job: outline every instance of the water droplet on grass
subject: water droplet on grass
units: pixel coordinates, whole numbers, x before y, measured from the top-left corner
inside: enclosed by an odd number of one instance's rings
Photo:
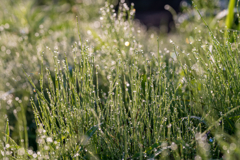
[[[125,46],[129,46],[130,43],[127,41],[125,42]]]

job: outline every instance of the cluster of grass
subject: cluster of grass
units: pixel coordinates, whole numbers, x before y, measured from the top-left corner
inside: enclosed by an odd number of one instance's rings
[[[2,8],[0,31],[0,60],[1,82],[0,89],[4,92],[1,96],[1,120],[0,159],[199,159],[240,159],[239,142],[240,135],[239,120],[240,86],[238,85],[240,69],[238,48],[239,36],[237,31],[227,32],[220,26],[208,27],[201,15],[190,23],[185,23],[179,28],[181,35],[156,36],[156,31],[145,31],[144,27],[133,21],[135,11],[134,6],[128,6],[124,3],[120,3],[118,13],[114,11],[114,6],[107,3],[100,9],[101,15],[95,19],[93,15],[91,22],[86,21],[90,16],[75,18],[75,11],[64,12],[68,6],[64,5],[51,7],[45,6],[43,12],[36,7],[30,2],[12,4],[8,1],[2,1],[11,9]],[[87,11],[89,6],[81,6]],[[53,8],[59,15],[53,14]],[[19,10],[13,5],[19,5]],[[21,14],[16,13],[21,10]]]

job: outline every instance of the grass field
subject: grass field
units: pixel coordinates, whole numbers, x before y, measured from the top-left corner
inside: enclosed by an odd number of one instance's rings
[[[240,159],[240,130],[239,126],[240,112],[240,69],[238,45],[239,45],[238,14],[234,15],[234,0],[230,1],[228,17],[220,19],[216,19],[214,11],[218,11],[216,5],[203,0],[196,1],[192,7],[185,7],[183,13],[194,15],[183,21],[179,15],[174,15],[176,22],[176,29],[170,34],[163,33],[153,28],[149,30],[134,20],[135,9],[134,5],[130,6],[120,2],[120,7],[116,13],[113,3],[100,0],[92,1],[85,0],[75,3],[60,1],[55,5],[47,1],[40,1],[22,0],[13,1],[3,0],[0,9],[0,114],[0,159],[70,159],[80,160],[85,159],[147,159],[151,160],[156,159]]]

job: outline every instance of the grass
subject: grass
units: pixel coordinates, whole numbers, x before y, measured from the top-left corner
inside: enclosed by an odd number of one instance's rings
[[[238,84],[240,70],[238,48],[239,39],[237,31],[225,32],[220,20],[219,25],[212,28],[207,25],[210,18],[202,15],[190,22],[185,22],[177,28],[181,33],[180,37],[177,32],[169,36],[153,31],[145,31],[144,27],[134,22],[134,6],[127,6],[121,3],[117,15],[113,6],[106,2],[100,10],[100,17],[92,16],[92,21],[86,21],[87,17],[76,17],[74,12],[65,13],[62,5],[56,5],[55,14],[50,6],[38,7],[28,1],[14,4],[4,1],[5,5],[8,9],[1,12],[1,25],[4,29],[0,33],[1,55],[1,89],[4,93],[1,97],[1,130],[0,157],[7,159],[236,159],[240,158],[239,143],[239,109],[240,89]],[[20,17],[9,20],[7,17],[16,15],[20,10],[13,5],[19,5],[22,10]],[[234,40],[229,41],[230,34]],[[46,11],[42,12],[43,7]]]

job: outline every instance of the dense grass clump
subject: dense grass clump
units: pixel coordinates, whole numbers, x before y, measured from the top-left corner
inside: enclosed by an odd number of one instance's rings
[[[134,22],[134,5],[128,6],[124,3],[120,3],[118,13],[114,11],[114,6],[107,3],[103,4],[99,1],[96,5],[103,6],[100,10],[100,17],[89,16],[93,19],[89,23],[86,17],[74,17],[78,13],[68,10],[55,27],[43,12],[32,11],[33,18],[25,12],[25,16],[7,22],[5,15],[10,13],[4,11],[0,34],[1,49],[0,60],[1,80],[4,84],[0,88],[3,92],[0,98],[1,120],[0,158],[8,159],[152,159],[240,159],[239,143],[240,135],[239,124],[240,86],[238,86],[240,69],[238,47],[239,41],[238,30],[225,31],[221,25],[213,27],[206,25],[210,18],[196,10],[198,17],[187,23],[177,24],[179,32],[167,36],[153,30],[145,31],[144,27]],[[35,5],[28,1],[29,8],[19,2],[23,9],[30,9]],[[19,32],[17,24],[19,19],[23,22]],[[61,6],[56,6],[57,13],[62,13]],[[13,5],[4,0],[5,5],[10,7]],[[46,6],[46,10],[50,13],[50,9]],[[32,19],[40,17],[36,22]],[[56,15],[52,13],[53,20]]]

